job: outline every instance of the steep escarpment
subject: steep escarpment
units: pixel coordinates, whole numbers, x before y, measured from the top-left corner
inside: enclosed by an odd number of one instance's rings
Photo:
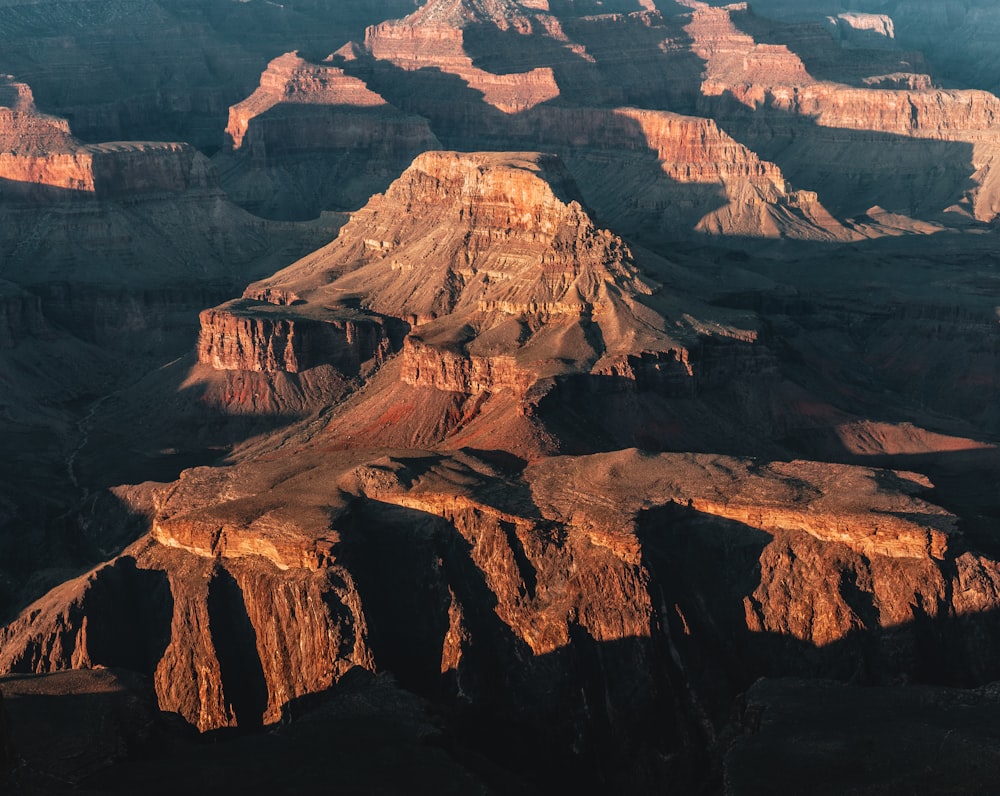
[[[372,194],[384,189],[419,152],[441,147],[424,118],[402,113],[368,88],[363,81],[328,63],[310,63],[293,51],[273,60],[263,74],[256,92],[231,108],[227,134],[233,151],[216,157],[227,193],[241,205],[270,217],[316,216],[322,209],[359,207]]]
[[[412,3],[396,0],[376,4],[368,0],[351,0],[290,5],[236,4],[223,0],[194,4],[172,0],[154,0],[131,6],[100,0],[80,0],[70,3],[9,3],[0,8],[0,28],[3,45],[0,72],[29,75],[42,107],[72,119],[74,132],[86,141],[166,139],[187,141],[204,150],[214,150],[221,145],[220,131],[225,125],[229,107],[251,92],[262,69],[273,56],[296,48],[326,54],[352,38],[361,38],[367,25],[412,11]]]
[[[300,104],[349,105],[363,107],[375,107],[387,104],[381,97],[367,88],[361,81],[346,75],[342,69],[321,64],[310,64],[293,51],[272,60],[261,76],[259,88],[246,99],[231,108],[226,132],[231,140],[234,149],[239,149],[243,144],[251,119],[282,103]]]
[[[372,360],[377,366],[384,359],[391,345],[387,332],[378,318],[360,316],[357,320],[341,319],[316,321],[306,316],[296,317],[294,311],[283,311],[268,303],[243,300],[201,313],[202,332],[198,347],[199,361],[220,370],[280,371],[295,373],[314,367],[321,362],[329,363],[346,373],[357,375],[362,363]]]
[[[449,0],[433,0],[401,20],[385,22],[367,29],[364,47],[374,58],[386,61],[406,71],[433,68],[456,76],[470,89],[481,94],[484,102],[506,113],[517,113],[559,96],[559,89],[551,68],[540,67],[523,72],[496,74],[476,67],[464,46],[464,30],[471,26],[490,26],[506,32],[524,35],[532,34],[534,22],[527,8],[513,2],[496,2],[486,3]]]
[[[225,295],[225,285],[238,272],[245,281],[247,266],[262,256],[261,274],[308,248],[307,238],[319,241],[340,224],[331,217],[316,223],[313,230],[269,223],[242,211],[226,200],[211,162],[187,143],[123,142],[84,145],[71,136],[66,121],[36,111],[28,87],[8,80],[11,107],[0,107],[0,189],[7,198],[0,213],[3,218],[0,251],[3,255],[2,277],[41,296],[45,315],[86,338],[108,342],[123,338],[122,332],[173,325],[173,317],[190,305],[199,309]],[[192,278],[183,289],[175,284],[181,273]]]
[[[40,194],[43,198],[56,196],[58,189],[109,198],[149,193],[177,193],[189,190],[218,189],[218,183],[208,167],[206,159],[187,144],[126,142],[95,145],[81,144],[71,136],[68,123],[63,119],[42,114],[35,109],[32,95],[28,87],[8,79],[8,107],[0,107],[0,176],[4,193],[15,199]]]
[[[837,70],[819,62],[807,67],[794,49],[796,27],[761,21],[745,7],[695,9],[687,29],[692,37],[692,50],[706,61],[700,110],[719,119],[725,128],[766,157],[781,152],[775,159],[798,184],[826,186],[820,197],[837,212],[857,212],[863,208],[850,205],[850,192],[858,193],[857,182],[891,164],[891,173],[884,174],[885,196],[896,196],[895,202],[877,204],[905,214],[939,216],[943,212],[960,213],[979,221],[990,221],[997,213],[997,189],[992,167],[999,143],[994,128],[1000,107],[995,97],[983,91],[960,91],[931,88],[925,81],[913,83],[918,89],[872,87],[892,84],[892,74],[868,76],[858,85],[848,85],[837,79]],[[834,164],[853,161],[857,151],[865,169],[836,178]],[[939,173],[931,183],[920,180],[928,158],[937,163]],[[859,154],[864,150],[885,150],[878,158]]]
[[[581,135],[587,135],[590,152],[575,146],[566,153],[569,164],[584,185],[600,185],[602,189],[593,192],[593,200],[601,216],[627,230],[648,235],[651,227],[670,236],[697,233],[728,236],[799,238],[809,240],[849,240],[853,235],[825,209],[814,192],[794,189],[776,164],[767,161],[731,137],[712,120],[669,113],[625,108],[606,114],[595,110],[573,127],[579,145]],[[553,112],[554,127],[558,129],[559,112]],[[660,168],[650,168],[651,153]],[[604,153],[615,152],[610,165]]]
[[[915,474],[800,462],[770,463],[706,455],[618,453],[541,460],[519,474],[504,473],[468,454],[342,452],[332,455],[322,441],[301,438],[299,448],[231,467],[196,469],[158,493],[152,533],[115,561],[51,593],[3,630],[3,671],[52,671],[98,664],[125,665],[153,675],[160,709],[178,712],[201,729],[276,723],[289,701],[337,683],[352,665],[394,674],[401,685],[499,727],[518,727],[526,739],[550,738],[544,754],[602,781],[640,790],[665,777],[684,783],[699,750],[729,717],[729,700],[763,673],[848,677],[860,658],[865,683],[908,677],[938,682],[982,682],[996,673],[975,629],[942,624],[997,602],[997,562],[965,550],[953,515],[915,496],[927,484]],[[528,777],[544,782],[555,769],[530,745],[501,741],[486,754],[517,759]],[[940,668],[925,669],[927,644],[942,655]],[[675,763],[652,763],[654,753],[679,755]],[[592,766],[598,742],[605,765]],[[580,731],[597,723],[600,739]]]

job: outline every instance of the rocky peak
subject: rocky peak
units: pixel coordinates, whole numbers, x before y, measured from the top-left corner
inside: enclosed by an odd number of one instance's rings
[[[597,228],[580,202],[575,184],[558,157],[536,153],[474,153],[428,152],[418,156],[404,174],[349,222],[335,244],[247,291],[250,296],[262,295],[267,291],[296,294],[313,303],[322,294],[327,305],[333,295],[362,297],[362,304],[377,313],[403,319],[417,326],[443,316],[465,317],[467,313],[550,315],[592,313],[606,283],[632,295],[652,291],[639,277],[626,244],[611,233]],[[324,285],[315,272],[320,264],[335,281]]]
[[[353,216],[334,242],[245,291],[244,299],[202,314],[201,362],[214,368],[293,373],[327,364],[351,379],[393,361],[371,389],[377,403],[408,400],[404,394],[413,387],[430,388],[429,393],[487,397],[501,392],[514,397],[506,413],[527,399],[534,385],[568,377],[592,375],[613,389],[660,389],[684,393],[693,383],[688,349],[704,335],[735,338],[749,345],[756,337],[744,316],[735,326],[725,311],[685,301],[684,308],[657,283],[658,265],[646,270],[621,238],[596,224],[578,197],[577,187],[559,157],[538,153],[463,153],[435,151],[421,154],[396,182]],[[691,311],[712,315],[712,322],[696,321]],[[365,399],[358,396],[351,404],[363,408]]]

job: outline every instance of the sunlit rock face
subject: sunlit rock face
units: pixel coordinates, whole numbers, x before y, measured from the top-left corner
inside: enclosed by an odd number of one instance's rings
[[[353,667],[392,672],[403,686],[536,737],[549,736],[552,752],[583,765],[596,750],[584,729],[597,717],[609,727],[612,747],[623,751],[639,739],[684,758],[696,753],[694,699],[705,719],[722,720],[729,700],[761,674],[842,677],[861,660],[866,683],[890,682],[919,672],[923,644],[957,645],[962,651],[937,676],[951,680],[995,677],[995,664],[962,633],[937,637],[939,617],[995,607],[1000,573],[995,561],[963,551],[955,516],[913,495],[925,484],[916,474],[802,462],[772,464],[710,455],[649,454],[633,450],[590,456],[541,459],[514,476],[466,454],[331,452],[315,441],[234,467],[200,468],[153,494],[155,513],[151,532],[115,560],[51,593],[3,631],[3,671],[48,672],[99,665],[126,666],[153,677],[160,709],[179,713],[202,730],[277,723],[291,701],[337,683]],[[652,740],[646,728],[658,711],[669,708],[673,717]],[[620,781],[638,786],[635,776],[617,772]]]
[[[859,179],[894,162],[885,179],[898,181],[892,192],[908,199],[905,211],[965,214],[979,221],[990,221],[998,214],[997,180],[992,168],[1000,142],[994,129],[1000,106],[996,97],[984,91],[933,88],[929,76],[905,72],[913,59],[906,53],[894,67],[891,52],[883,74],[875,69],[853,81],[837,78],[837,69],[817,60],[811,74],[802,58],[814,55],[801,33],[809,27],[783,25],[757,17],[745,4],[695,10],[686,28],[692,38],[692,48],[705,62],[701,104],[706,114],[722,119],[730,130],[746,129],[748,141],[791,140],[781,129],[797,130],[801,140],[781,150],[787,169],[814,182],[827,169],[835,171],[831,156],[844,160],[844,151],[872,145],[886,151],[881,166],[865,161],[866,171],[843,181],[845,189],[860,195]],[[953,180],[921,182],[928,158],[939,161],[943,170],[957,169]],[[835,190],[820,194],[836,212],[852,199],[836,195]],[[953,146],[925,144],[930,141],[954,142]]]

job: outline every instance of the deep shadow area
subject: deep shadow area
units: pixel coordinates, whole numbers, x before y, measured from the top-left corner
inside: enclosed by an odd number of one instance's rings
[[[502,768],[514,767],[526,780],[550,788],[570,785],[581,793],[597,793],[619,788],[644,792],[668,769],[691,774],[690,734],[698,732],[678,710],[665,673],[655,667],[667,657],[654,640],[639,638],[608,644],[597,642],[580,626],[572,627],[570,645],[551,654],[538,656],[496,614],[497,598],[470,553],[470,544],[451,524],[433,514],[365,500],[353,506],[351,525],[343,528],[338,558],[351,572],[366,610],[370,643],[378,669],[391,672],[401,686],[441,703],[460,744],[469,744]],[[680,759],[663,764],[656,752],[677,743],[687,750]],[[534,573],[522,550],[520,566],[528,585],[534,582]]]
[[[162,571],[137,568],[135,560],[129,556],[123,556],[99,569],[92,578],[78,609],[89,618],[78,634],[76,641],[93,666],[117,667],[152,676],[170,641],[170,630],[173,611],[173,599],[167,574]],[[44,653],[33,643],[28,645],[22,659],[13,662],[11,671],[15,673],[30,673],[34,664],[31,657]]]
[[[247,613],[242,590],[231,574],[221,566],[216,566],[208,586],[207,606],[209,618],[209,629],[220,667],[222,691],[241,729],[261,728],[268,700],[268,690],[257,647],[256,633]]]
[[[930,68],[921,52],[900,50],[891,39],[869,47],[859,46],[857,42],[863,43],[864,31],[857,31],[852,46],[843,46],[835,39],[832,29],[819,22],[784,22],[766,18],[766,10],[760,13],[733,14],[732,19],[737,28],[760,44],[786,47],[802,61],[808,73],[817,80],[863,87],[867,78],[902,73],[928,74]],[[872,30],[869,34],[874,44],[878,38]]]
[[[94,581],[86,595],[84,609],[94,619],[87,627],[87,645],[91,660],[96,665],[116,666],[152,676],[169,643],[173,604],[169,581],[165,572],[137,568],[131,556],[123,556],[107,567]]]

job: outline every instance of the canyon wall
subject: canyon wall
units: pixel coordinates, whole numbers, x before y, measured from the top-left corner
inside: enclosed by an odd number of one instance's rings
[[[930,676],[937,682],[977,681],[996,675],[987,650],[948,658],[942,668],[928,674],[916,649],[974,648],[958,626],[939,635],[939,622],[997,605],[1000,572],[994,560],[963,550],[955,516],[914,496],[927,482],[915,474],[798,462],[770,464],[708,455],[622,452],[540,460],[517,477],[503,476],[480,459],[414,453],[388,458],[308,447],[231,468],[200,468],[158,492],[153,532],[111,563],[54,591],[2,631],[2,671],[41,672],[96,665],[125,665],[153,676],[161,709],[178,712],[199,729],[276,723],[289,700],[329,688],[353,666],[394,673],[403,687],[468,708],[483,719],[551,736],[548,752],[585,766],[594,740],[571,752],[581,727],[597,720],[608,729],[600,742],[621,750],[643,737],[661,751],[689,755],[728,715],[730,699],[761,674],[844,676],[861,661],[863,682]],[[528,765],[538,765],[537,755],[514,745]],[[639,774],[613,773],[634,787]]]
[[[378,318],[362,317],[355,319],[325,319],[290,316],[270,311],[274,305],[261,305],[241,301],[202,312],[198,354],[199,361],[218,370],[236,370],[297,373],[326,363],[349,375],[358,375],[363,363],[380,364],[389,352],[391,344],[383,323]]]

